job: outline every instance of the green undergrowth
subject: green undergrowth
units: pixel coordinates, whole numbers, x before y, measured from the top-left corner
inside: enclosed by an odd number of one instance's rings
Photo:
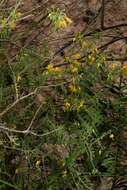
[[[0,190],[10,190],[14,189],[21,190],[39,190],[43,189],[52,190],[94,190],[97,185],[104,179],[109,179],[112,186],[117,176],[127,177],[126,172],[121,164],[122,160],[122,152],[124,141],[123,134],[126,129],[127,117],[127,88],[126,84],[127,76],[127,67],[122,63],[113,63],[108,61],[107,54],[97,49],[95,39],[84,38],[80,33],[76,34],[73,40],[73,45],[77,47],[76,52],[64,57],[61,64],[57,63],[53,64],[50,48],[47,41],[44,47],[36,47],[34,46],[17,48],[16,55],[11,56],[11,39],[15,32],[15,27],[14,22],[20,14],[15,12],[8,19],[8,14],[4,16],[1,21],[0,38],[0,131]],[[66,14],[62,14],[62,22],[69,18],[64,15]],[[55,17],[55,24],[59,19]],[[50,12],[50,17],[55,14]],[[57,26],[64,26],[58,23]]]

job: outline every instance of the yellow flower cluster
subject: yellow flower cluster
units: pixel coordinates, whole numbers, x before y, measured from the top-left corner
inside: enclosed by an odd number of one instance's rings
[[[124,65],[122,69],[122,72],[124,76],[127,76],[127,65]]]
[[[16,17],[21,17],[22,15],[22,13],[21,12],[17,12],[16,15]]]
[[[61,73],[62,69],[61,71],[61,68],[57,67],[54,67],[54,65],[52,63],[50,64],[46,67],[46,72],[43,74],[50,74],[57,73]]]
[[[61,168],[62,169],[63,169],[62,173],[62,177],[66,177],[68,173],[67,169],[65,167],[65,161],[64,160],[60,160],[59,164]]]
[[[14,30],[16,27],[16,23],[15,22],[17,18],[21,17],[22,13],[20,12],[15,12],[14,18],[10,20],[9,24],[9,28],[12,30]]]
[[[91,50],[92,54],[98,54],[99,52],[100,51],[96,48],[98,47],[93,47]]]
[[[59,29],[57,28],[65,28],[72,23],[72,20],[66,15],[64,11],[60,10],[59,8],[51,7],[50,9],[49,7],[49,12],[48,16],[50,20],[51,20],[55,27],[55,28]]]
[[[22,14],[21,12],[17,12],[15,13],[14,17],[11,18],[11,16],[10,17],[9,21],[8,18],[3,18],[3,19],[1,19],[0,23],[3,29],[4,28],[8,26],[11,30],[14,30],[16,28],[16,24],[15,22],[17,18],[21,17]],[[10,15],[12,15],[10,14]]]
[[[60,19],[57,24],[58,28],[65,28],[72,23],[72,21],[69,17],[65,16],[62,16],[64,17]]]
[[[82,64],[77,60],[81,58],[81,57],[80,53],[76,53],[74,56],[74,60],[70,60],[70,70],[73,75],[77,75],[78,74],[79,66]]]
[[[47,71],[50,72],[54,71],[54,68],[53,64],[49,64],[47,67]]]
[[[95,47],[91,47],[90,52],[90,54],[88,56],[88,62],[91,63],[95,63],[96,61],[97,56],[99,52],[97,48]]]
[[[72,83],[68,86],[69,90],[71,93],[75,93],[79,92],[80,89],[76,83],[76,79],[78,76],[79,69],[81,64],[80,62],[76,60],[73,60],[69,63],[71,63],[70,66],[70,71],[72,76],[73,74],[72,79]],[[76,55],[75,53],[75,58],[80,58],[81,56],[78,52]]]
[[[82,59],[83,60],[89,64],[97,63],[97,61],[96,61],[98,57],[99,51],[95,46],[91,45],[91,47],[87,47],[88,52],[87,56]],[[97,65],[99,68],[100,64],[104,63],[105,59],[104,55],[100,60],[100,56],[99,59],[99,61]]]
[[[101,62],[104,63],[106,63],[107,56],[103,54],[102,54],[101,58]]]
[[[81,55],[78,53],[74,55],[74,59],[69,58],[71,57],[66,57],[65,56],[64,61],[70,63],[70,65],[72,65],[76,67],[80,66],[81,64],[79,60],[77,60],[81,58]]]
[[[1,19],[1,25],[3,29],[6,25],[7,21],[7,20],[8,19],[5,18]]]
[[[71,93],[78,93],[80,91],[80,87],[79,87],[74,83],[73,83],[69,85],[69,89]]]
[[[96,57],[92,55],[89,55],[88,58],[89,63],[94,63],[96,61]]]
[[[84,107],[85,103],[85,101],[83,100],[78,101],[80,102],[74,102],[77,100],[65,100],[63,107],[64,112],[71,110],[77,111],[78,112]]]
[[[66,111],[68,111],[71,107],[71,103],[69,101],[65,101],[64,104],[63,110]]]
[[[60,160],[60,162],[59,163],[62,168],[65,166],[65,161],[64,160]]]

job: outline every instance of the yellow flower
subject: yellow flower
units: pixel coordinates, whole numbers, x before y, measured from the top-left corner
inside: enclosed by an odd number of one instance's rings
[[[16,27],[16,25],[13,21],[9,23],[9,26],[11,30],[14,30]]]
[[[106,59],[106,58],[105,54],[103,57],[102,55],[102,61],[101,59],[102,63],[105,63]]]
[[[63,177],[66,177],[67,175],[67,170],[64,170],[63,173]]]
[[[90,55],[89,54],[88,59],[91,63],[95,62],[96,58],[94,57],[96,56]]]
[[[38,167],[40,165],[41,161],[42,160],[37,160],[36,163],[36,167]]]
[[[17,12],[16,15],[17,17],[21,17],[22,15],[22,13],[21,12]]]
[[[60,28],[66,28],[67,26],[67,22],[63,19],[59,21],[58,26]]]
[[[72,93],[76,93],[81,89],[75,86],[77,85],[74,84],[70,84],[72,85],[69,85],[70,92]]]
[[[5,27],[7,23],[7,19],[5,18],[4,17],[1,21],[2,28],[3,27]]]
[[[16,81],[17,79],[17,83],[18,82],[22,79],[21,76],[18,75]]]
[[[91,60],[92,56],[90,55],[89,54],[88,59]]]
[[[112,132],[109,136],[110,139],[114,140],[114,134]]]
[[[60,20],[58,22],[58,28],[66,28],[70,23],[71,25],[72,21],[69,17],[65,16]]]
[[[118,64],[114,63],[110,65],[110,67],[113,71],[114,70],[118,67]]]
[[[83,100],[82,99],[78,107],[77,108],[77,112],[81,111],[80,110],[84,105],[85,101]]]
[[[47,67],[47,71],[50,72],[54,71],[54,69],[53,64],[49,64]]]
[[[69,110],[71,106],[71,104],[67,101],[65,101],[64,104],[64,109],[63,107],[64,111],[65,111]]]
[[[43,74],[44,76],[49,74],[49,72],[48,71],[44,71]]]
[[[122,71],[123,75],[127,76],[127,65],[124,65],[122,69]]]
[[[100,52],[99,51],[95,46],[92,50],[92,53],[96,54]]]
[[[63,167],[65,166],[65,164],[64,160],[60,160],[60,166]]]
[[[66,20],[67,24],[72,24],[72,21],[69,17],[65,16],[64,19]]]
[[[95,63],[96,58],[92,56],[91,59],[92,64],[94,61]]]
[[[74,56],[74,58],[78,59],[82,58],[81,57],[80,53],[76,53]]]
[[[16,168],[15,173],[15,174],[19,174],[20,172],[20,168]]]
[[[53,64],[49,64],[46,69],[48,69],[43,73],[47,75],[47,74],[52,73],[59,73],[57,74],[61,73],[62,69],[61,71],[61,68],[57,67],[54,67]]]

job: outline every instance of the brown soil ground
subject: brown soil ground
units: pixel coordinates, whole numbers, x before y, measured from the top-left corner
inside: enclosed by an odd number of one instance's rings
[[[73,35],[77,32],[81,31],[86,34],[97,29],[95,28],[100,28],[101,24],[102,17],[101,0],[68,0],[64,1],[60,0],[49,0],[45,1],[39,0],[22,0],[19,8],[23,14],[24,17],[19,24],[14,32],[13,36],[13,40],[20,46],[29,46],[34,44],[34,46],[42,46],[47,42],[50,47],[52,55],[53,55],[68,43]],[[126,23],[127,13],[126,9],[127,9],[127,0],[105,0],[104,13],[104,26],[107,27]],[[61,29],[56,32],[52,28],[52,26],[47,18],[44,22],[42,18],[46,15],[47,9],[52,6],[53,5],[65,10],[66,14],[73,20],[73,24],[72,24],[66,29]],[[98,45],[102,45],[108,42],[113,39],[117,36],[126,36],[127,27],[123,26],[113,30],[106,30],[101,33],[101,37],[99,40]],[[125,53],[125,46],[126,40],[122,39],[117,41],[106,47],[105,50],[106,51],[110,50],[116,57],[123,57]],[[38,29],[30,30],[30,27],[33,22],[39,23]],[[9,7],[13,6],[15,4],[15,0],[9,0],[6,2],[6,6]],[[57,53],[57,56],[55,56],[55,62],[60,61],[60,54]],[[73,47],[71,45],[64,49],[68,55],[69,49]],[[22,40],[17,39],[17,33],[20,33]]]

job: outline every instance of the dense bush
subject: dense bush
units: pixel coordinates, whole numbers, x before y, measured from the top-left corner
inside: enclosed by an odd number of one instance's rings
[[[91,41],[91,39],[83,37],[82,33],[75,34],[73,41],[74,46],[78,49],[73,49],[69,56],[63,56],[62,64],[57,63],[53,64],[51,59],[47,61],[47,57],[51,57],[50,52],[46,46],[45,51],[41,51],[39,47],[34,47],[20,48],[16,56],[10,59],[9,54],[10,48],[9,43],[14,34],[14,30],[18,21],[22,16],[16,9],[11,12],[2,13],[0,33],[0,129],[0,190],[18,189],[35,190],[41,189],[54,190],[66,189],[93,190],[99,182],[107,177],[110,181],[109,183],[113,184],[116,176],[125,176],[124,166],[121,164],[122,160],[123,135],[126,128],[127,118],[127,88],[126,84],[127,76],[127,66],[122,63],[113,63],[107,59],[108,55],[97,48],[95,35]],[[58,9],[52,8],[48,10],[48,17],[57,31],[61,27],[65,28],[73,21]]]

